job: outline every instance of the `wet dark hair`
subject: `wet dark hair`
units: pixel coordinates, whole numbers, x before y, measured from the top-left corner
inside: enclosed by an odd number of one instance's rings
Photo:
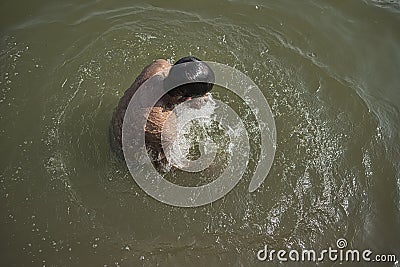
[[[174,88],[167,93],[171,96],[194,97],[198,97],[203,96],[207,93],[211,91],[215,81],[215,76],[213,71],[206,63],[195,57],[188,56],[178,60],[171,68],[167,77],[164,82],[164,88],[167,89]],[[179,86],[174,87],[175,84],[183,84]]]

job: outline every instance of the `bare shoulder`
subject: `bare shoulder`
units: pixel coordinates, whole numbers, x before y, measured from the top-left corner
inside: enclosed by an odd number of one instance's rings
[[[163,59],[158,59],[154,61],[149,65],[154,65],[163,69],[168,68],[172,67],[171,66],[171,65],[167,60]]]
[[[171,65],[167,60],[161,59],[157,59],[147,66],[145,67],[140,75],[142,79],[146,80],[151,77],[160,72],[164,72],[169,71],[170,67],[171,69]]]

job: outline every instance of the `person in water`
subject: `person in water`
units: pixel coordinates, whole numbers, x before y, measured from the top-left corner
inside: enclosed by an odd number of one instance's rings
[[[172,144],[175,136],[175,127],[172,120],[167,118],[172,115],[174,107],[182,102],[192,100],[191,103],[199,106],[208,101],[208,95],[214,85],[215,79],[214,72],[206,63],[195,57],[190,56],[179,59],[172,67],[169,62],[163,59],[156,60],[144,68],[134,82],[121,98],[112,117],[110,128],[110,140],[112,148],[119,158],[124,159],[122,148],[122,128],[124,116],[131,99],[140,86],[147,80],[155,75],[159,75],[162,80],[163,87],[166,93],[153,107],[149,107],[150,111],[144,131],[145,131],[146,146],[154,160],[164,161],[165,157],[161,140],[161,134],[164,128],[163,136]],[[171,85],[176,84],[177,80],[181,85],[176,87],[171,90]]]

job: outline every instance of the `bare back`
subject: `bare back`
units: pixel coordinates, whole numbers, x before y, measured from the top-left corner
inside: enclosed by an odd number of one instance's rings
[[[124,158],[122,148],[122,126],[125,113],[131,99],[140,86],[147,80],[158,73],[162,73],[166,76],[168,72],[171,67],[171,64],[165,60],[159,59],[144,68],[140,74],[136,79],[129,89],[126,90],[124,94],[121,98],[115,111],[112,118],[110,128],[110,140],[112,149],[115,151],[120,158]],[[159,104],[162,105],[162,103]]]

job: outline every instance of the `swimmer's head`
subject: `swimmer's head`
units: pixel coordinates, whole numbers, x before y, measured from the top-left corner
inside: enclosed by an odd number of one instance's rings
[[[194,98],[203,96],[211,91],[215,81],[215,77],[214,73],[210,67],[204,62],[197,58],[190,56],[179,59],[173,66],[172,66],[167,77],[164,82],[164,87],[167,91],[168,89],[173,88],[172,90],[168,91],[168,95],[173,96],[190,97]],[[175,87],[176,84],[182,84],[179,86]]]

